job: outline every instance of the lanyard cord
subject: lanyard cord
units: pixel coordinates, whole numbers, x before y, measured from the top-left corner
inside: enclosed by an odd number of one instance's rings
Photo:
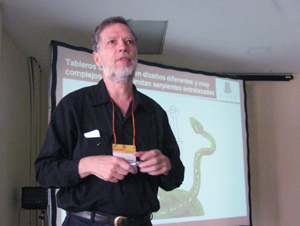
[[[113,110],[112,121],[113,131],[114,139],[114,143],[116,146],[117,142],[115,130],[115,108],[114,103],[110,95],[109,95],[112,105]],[[133,146],[135,146],[135,126],[134,109],[134,93],[132,96],[132,114],[133,130]]]

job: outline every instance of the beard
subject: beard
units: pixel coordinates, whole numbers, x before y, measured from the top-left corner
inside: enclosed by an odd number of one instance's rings
[[[132,83],[135,73],[137,66],[137,60],[131,58],[131,64],[129,65],[126,63],[123,64],[122,67],[117,67],[115,64],[115,67],[111,68],[109,68],[105,74],[106,74],[107,78],[108,78],[112,81],[117,83],[121,83],[125,84]]]

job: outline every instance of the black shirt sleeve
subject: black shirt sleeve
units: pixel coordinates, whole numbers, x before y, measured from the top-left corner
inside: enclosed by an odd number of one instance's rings
[[[178,187],[182,184],[184,177],[184,167],[180,159],[180,153],[178,145],[171,129],[169,124],[168,119],[166,114],[164,114],[162,118],[163,128],[164,131],[163,144],[162,150],[165,155],[168,156],[171,162],[172,167],[170,171],[169,171],[167,175],[160,175],[160,181],[161,179],[160,187],[165,190],[168,191],[172,190]]]
[[[37,182],[42,186],[47,187],[55,188],[71,186],[79,183],[80,179],[78,172],[79,159],[74,159],[72,156],[72,150],[74,150],[76,143],[76,131],[74,131],[75,118],[70,107],[63,100],[56,108],[53,116],[49,125],[46,137],[41,150],[40,154],[35,162],[35,166]]]

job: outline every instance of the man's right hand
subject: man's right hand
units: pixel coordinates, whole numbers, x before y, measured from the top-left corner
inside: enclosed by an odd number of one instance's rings
[[[116,183],[120,180],[123,180],[125,176],[129,173],[135,174],[137,173],[134,167],[130,165],[130,163],[124,159],[118,157],[106,155],[102,155],[100,156],[91,156],[83,158],[79,161],[78,171],[80,178],[84,178],[90,175],[94,175],[103,180],[108,181],[115,183]]]

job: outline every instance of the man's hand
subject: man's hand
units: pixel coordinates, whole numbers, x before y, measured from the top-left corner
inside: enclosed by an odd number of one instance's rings
[[[154,176],[162,174],[167,175],[168,173],[171,169],[171,163],[168,157],[163,154],[160,150],[156,149],[153,149],[155,150],[151,150],[142,152],[137,152],[136,151],[135,156],[140,158],[143,162],[139,164],[140,171],[144,173],[147,173]]]
[[[124,159],[118,157],[106,155],[102,155],[100,156],[91,156],[83,158],[79,161],[78,171],[81,178],[84,178],[90,175],[94,175],[103,180],[108,181],[115,183],[116,183],[120,180],[123,180],[125,176],[129,173],[135,174],[137,173],[134,167],[129,164],[129,162]]]

